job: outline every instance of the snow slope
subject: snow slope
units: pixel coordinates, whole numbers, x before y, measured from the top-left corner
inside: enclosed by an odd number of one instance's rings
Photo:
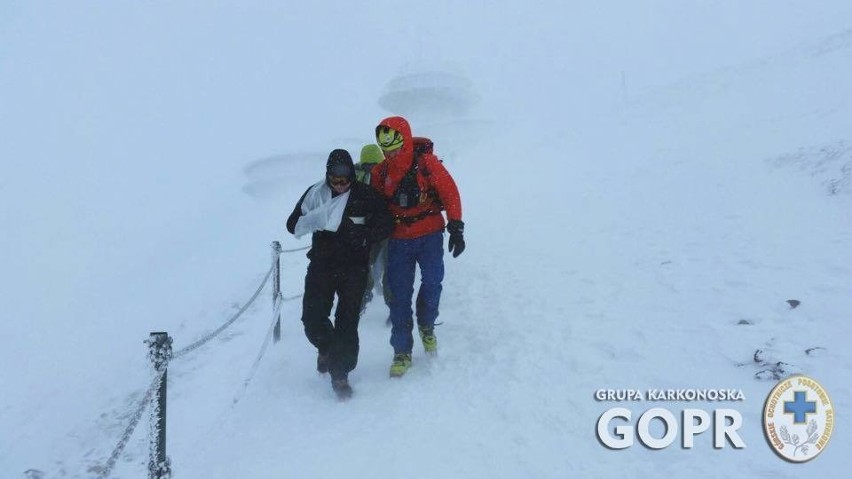
[[[410,7],[442,35],[409,38],[401,24],[376,22],[388,8],[380,2],[365,8],[326,4],[282,8],[260,4],[197,9],[190,6],[3,6],[1,64],[12,66],[0,79],[3,136],[0,199],[5,327],[11,339],[0,353],[0,468],[5,476],[93,477],[109,455],[149,380],[143,341],[151,330],[168,330],[179,349],[222,323],[251,295],[268,268],[269,242],[279,238],[287,249],[302,245],[284,233],[283,222],[303,189],[323,171],[298,160],[287,169],[288,153],[317,150],[334,138],[370,138],[373,124],[387,114],[376,105],[384,84],[403,66],[376,54],[376,45],[391,46],[397,58],[444,57],[466,66],[499,133],[446,161],[463,195],[468,249],[459,259],[448,258],[438,337],[442,356],[431,362],[415,349],[415,367],[400,382],[386,379],[390,357],[384,307],[375,302],[362,317],[360,364],[351,377],[357,395],[345,405],[334,400],[327,379],[313,372],[315,354],[301,333],[299,301],[284,304],[283,342],[270,348],[240,401],[233,403],[267,332],[271,313],[269,289],[222,338],[170,365],[168,446],[176,477],[610,477],[757,477],[842,476],[850,428],[852,354],[848,352],[852,237],[850,190],[827,191],[826,180],[843,179],[848,161],[852,54],[846,2],[831,2],[818,10],[803,4],[710,2],[688,7],[675,2],[647,2],[612,10],[601,4],[534,9],[508,2],[464,14],[447,5]],[[694,450],[605,449],[594,436],[595,421],[612,404],[594,401],[595,389],[741,388],[745,450],[713,450],[709,435],[699,436]],[[759,348],[763,357],[822,381],[840,410],[831,443],[822,455],[804,466],[785,463],[766,446],[761,427],[762,404],[775,381],[755,378],[764,367],[752,361]],[[147,446],[142,423],[111,477],[144,476]],[[276,158],[276,194],[251,195],[245,177],[261,158]],[[284,296],[300,294],[306,259],[298,252],[282,257]],[[649,404],[625,404],[638,414]],[[327,21],[328,31],[307,20]]]

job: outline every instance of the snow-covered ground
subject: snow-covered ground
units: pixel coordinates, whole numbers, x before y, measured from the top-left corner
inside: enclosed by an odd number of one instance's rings
[[[460,258],[447,257],[437,360],[428,360],[415,348],[413,369],[401,381],[386,378],[392,353],[382,301],[373,302],[361,319],[361,360],[350,378],[357,395],[348,403],[337,403],[301,330],[299,300],[284,303],[282,341],[269,349],[244,394],[241,387],[270,327],[270,288],[220,339],[170,364],[168,448],[176,477],[699,477],[841,477],[852,442],[852,354],[848,347],[852,294],[852,3],[702,2],[698,5],[669,1],[579,5],[478,2],[462,10],[451,3],[344,5],[194,5],[0,4],[0,256],[4,347],[0,351],[0,477],[95,477],[115,446],[150,379],[143,341],[150,331],[168,330],[180,349],[226,321],[253,292],[269,268],[269,242],[278,239],[286,249],[304,245],[285,233],[283,223],[302,191],[323,172],[323,161],[310,165],[312,153],[360,138],[368,143],[375,123],[387,114],[377,102],[392,78],[423,61],[424,71],[444,62],[463,66],[479,98],[476,116],[490,125],[445,161],[462,191],[467,249]],[[713,449],[709,432],[697,437],[695,448],[607,450],[595,438],[596,419],[613,405],[640,413],[649,407],[732,407],[742,412],[744,449]],[[826,452],[805,465],[784,462],[766,445],[761,420],[765,398],[776,382],[761,372],[780,360],[787,374],[804,373],[823,383],[839,412]],[[720,403],[598,402],[593,394],[599,389],[720,388],[743,390],[744,401]],[[147,465],[147,424],[141,423],[110,477],[144,477]],[[307,260],[301,252],[282,255],[284,296],[300,294]],[[431,135],[441,156],[441,137],[412,124],[415,134]]]

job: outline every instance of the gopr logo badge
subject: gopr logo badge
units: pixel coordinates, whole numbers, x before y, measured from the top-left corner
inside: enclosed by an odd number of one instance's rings
[[[765,404],[763,417],[764,431],[770,446],[783,459],[798,463],[812,460],[825,449],[832,433],[835,419],[834,407],[825,389],[815,380],[806,376],[796,375],[781,381],[771,391]]]

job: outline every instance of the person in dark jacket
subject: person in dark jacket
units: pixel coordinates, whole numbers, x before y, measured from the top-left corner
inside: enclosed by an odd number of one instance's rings
[[[328,156],[325,178],[307,189],[298,202],[287,221],[287,230],[298,237],[312,232],[312,246],[307,255],[310,260],[305,280],[302,320],[307,338],[318,350],[317,371],[330,373],[333,389],[341,399],[348,398],[353,393],[347,375],[356,367],[359,350],[358,325],[361,303],[366,287],[371,247],[388,237],[393,227],[393,222],[384,199],[369,186],[356,181],[353,162],[347,150],[336,149]],[[334,323],[329,318],[335,294],[338,299]]]

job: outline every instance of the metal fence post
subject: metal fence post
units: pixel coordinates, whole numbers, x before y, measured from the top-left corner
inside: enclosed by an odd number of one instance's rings
[[[280,242],[276,241],[272,241],[273,283],[273,310],[276,306],[276,302],[280,300],[281,294],[280,256],[282,250]],[[273,328],[273,343],[277,343],[280,339],[281,334],[280,313]]]
[[[149,479],[171,479],[171,468],[170,461],[166,455],[166,415],[167,393],[167,367],[172,354],[172,338],[165,332],[151,332],[149,342],[149,357],[157,375],[162,374],[158,389],[152,400],[150,441],[149,448]]]

